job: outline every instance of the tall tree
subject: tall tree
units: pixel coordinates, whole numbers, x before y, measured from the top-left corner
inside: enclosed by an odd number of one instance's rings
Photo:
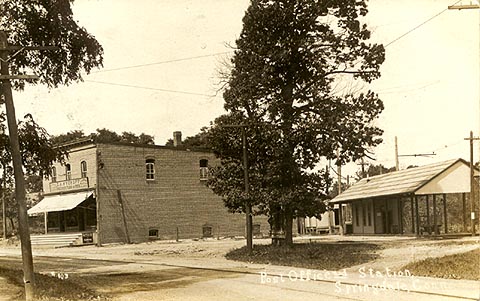
[[[66,151],[61,148],[55,147],[51,140],[49,135],[46,130],[34,121],[32,115],[28,114],[23,119],[19,121],[19,132],[20,148],[22,156],[22,160],[25,171],[26,183],[26,190],[31,193],[34,192],[40,192],[42,188],[42,178],[47,177],[51,175],[51,167],[53,162],[64,162],[67,156]],[[18,214],[16,209],[17,205],[17,201],[12,191],[14,186],[11,149],[8,136],[5,131],[5,113],[0,113],[0,143],[0,161],[2,172],[2,178],[1,185],[7,189],[2,194],[3,201],[7,204],[6,208],[7,218],[10,219],[12,230],[14,230],[15,221],[17,220]]]
[[[40,77],[39,82],[50,87],[65,85],[82,79],[82,72],[90,72],[91,69],[102,65],[102,48],[95,38],[75,22],[71,8],[72,0],[2,0],[0,4],[0,38],[1,74],[7,76],[12,73],[15,77],[23,73],[34,72]],[[33,261],[25,201],[25,187],[18,136],[14,104],[12,94],[12,84],[9,79],[3,79],[1,87],[7,113],[8,125],[11,143],[15,182],[15,189],[18,206],[23,267],[24,272],[25,300],[31,300],[35,299]],[[16,79],[12,82],[15,89],[22,89],[25,83],[21,80]],[[57,51],[41,51],[47,48],[39,46],[52,44],[58,46]]]
[[[229,113],[230,122],[249,125],[248,142],[252,165],[264,179],[261,187],[270,197],[260,201],[270,214],[282,220],[275,223],[284,225],[287,245],[292,243],[292,221],[294,217],[304,215],[309,211],[322,210],[323,203],[316,200],[327,193],[324,188],[328,182],[324,180],[325,172],[316,173],[312,171],[321,158],[336,160],[337,165],[368,155],[367,149],[380,143],[382,130],[371,124],[383,109],[383,103],[373,91],[357,92],[346,89],[338,91],[338,87],[351,77],[355,80],[368,83],[380,76],[379,68],[384,59],[383,45],[369,44],[370,32],[361,20],[367,13],[366,0],[334,0],[330,1],[310,0],[252,0],[243,19],[243,26],[232,61],[233,66],[224,91],[225,108]],[[224,140],[216,145],[223,145],[227,150],[216,150],[224,161],[230,164],[236,163],[236,167],[227,166],[230,170],[214,174],[211,184],[216,193],[227,192],[230,177],[239,178],[238,147],[234,149],[238,144],[228,143]],[[226,139],[234,134],[215,135],[216,140]],[[256,167],[259,158],[266,159]],[[217,129],[223,133],[229,128]],[[340,152],[337,160],[336,149]]]
[[[19,51],[15,56],[11,57],[9,66],[11,74],[21,74],[32,72],[40,76],[39,82],[50,87],[55,87],[82,80],[82,72],[90,72],[93,68],[102,66],[103,60],[103,49],[96,39],[74,20],[71,6],[74,1],[70,0],[9,0],[0,2],[0,30],[8,31],[8,39],[10,45],[25,46],[54,45],[59,47],[54,51]],[[18,80],[13,82],[15,88],[20,89],[24,86],[24,82]]]

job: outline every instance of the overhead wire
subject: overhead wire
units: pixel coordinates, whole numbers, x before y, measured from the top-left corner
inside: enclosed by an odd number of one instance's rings
[[[93,74],[109,72],[116,71],[125,70],[129,69],[145,67],[170,63],[185,61],[203,58],[215,56],[224,54],[228,54],[232,52],[233,51],[224,51],[226,52],[221,52],[203,55],[174,59],[156,62],[136,65],[127,66],[115,68],[99,70],[98,71],[90,72]]]
[[[414,27],[398,37],[394,39],[385,45],[384,48],[385,48],[396,42],[402,38],[416,30],[427,23],[439,16],[445,12],[448,11],[448,6],[447,8],[434,15],[425,21]],[[455,5],[463,0],[459,0],[454,3],[451,6]]]
[[[146,67],[156,65],[179,62],[184,61],[198,59],[215,56],[219,55],[232,53],[232,51],[227,51],[223,52],[219,52],[210,54],[188,57],[155,62],[115,68],[96,71],[90,73],[94,74],[117,71],[138,68]],[[147,87],[132,85],[108,82],[89,80],[85,80],[88,82],[110,85],[121,86],[126,87],[143,89],[182,94],[202,96],[214,97],[217,95],[209,95],[202,93],[183,91]],[[389,46],[411,33],[418,29],[422,26],[444,13],[449,8],[446,8],[408,31],[394,39],[385,45],[384,48]],[[459,0],[451,5],[455,5],[463,0]]]
[[[182,94],[199,96],[212,97],[216,97],[217,95],[192,92],[176,90],[157,88],[142,86],[126,84],[115,83],[91,80],[85,80],[85,82],[101,84],[108,85],[125,87],[141,89],[158,91],[165,92]]]

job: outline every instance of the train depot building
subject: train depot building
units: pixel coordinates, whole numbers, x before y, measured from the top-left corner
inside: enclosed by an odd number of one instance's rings
[[[471,203],[469,198],[470,194],[470,172],[469,163],[462,159],[456,159],[365,178],[361,180],[330,201],[331,205],[340,205],[340,218],[343,233],[360,234],[388,234],[433,235],[453,233],[466,233],[470,231]],[[345,223],[345,208],[351,208],[351,223]],[[478,225],[478,211],[475,217]]]
[[[45,234],[75,233],[81,237],[75,244],[90,243],[118,243],[142,242],[155,239],[177,239],[211,237],[245,236],[245,215],[229,213],[221,198],[215,195],[206,185],[209,167],[220,163],[214,154],[207,150],[190,150],[181,146],[181,133],[176,132],[174,136],[175,146],[136,145],[124,143],[96,143],[89,139],[73,142],[63,146],[68,149],[69,155],[66,164],[55,163],[52,169],[52,176],[43,181],[43,199],[28,211],[28,215],[43,215],[45,219]],[[266,218],[255,217],[253,222],[254,236],[268,235],[270,228]]]

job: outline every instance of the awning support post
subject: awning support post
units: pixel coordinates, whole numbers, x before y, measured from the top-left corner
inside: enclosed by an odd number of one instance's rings
[[[439,234],[438,232],[437,221],[436,199],[436,195],[434,193],[433,196],[433,215],[434,231],[433,231],[435,236]]]
[[[344,224],[343,211],[343,207],[342,203],[339,203],[339,229],[340,235],[344,235]]]
[[[427,227],[427,231],[429,235],[431,235],[431,231],[430,214],[430,208],[429,199],[429,195],[426,195],[426,207]]]
[[[48,232],[48,212],[44,212],[44,231],[46,235]]]
[[[416,197],[412,196],[411,196],[410,200],[411,214],[412,229],[412,233],[415,233],[415,217],[414,202],[414,198]]]
[[[467,232],[467,228],[466,213],[466,193],[462,193],[462,206],[463,204],[462,210],[463,208],[462,212],[463,230],[465,232]]]
[[[443,203],[444,219],[444,233],[447,234],[448,232],[447,215],[447,207],[446,198],[447,196],[444,192],[443,197]]]
[[[415,196],[415,203],[416,225],[416,232],[417,236],[420,236],[420,231],[419,214],[418,202],[418,198],[419,197]]]

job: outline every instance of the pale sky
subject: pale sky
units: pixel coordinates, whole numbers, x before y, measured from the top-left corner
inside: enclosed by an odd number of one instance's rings
[[[41,86],[28,86],[24,92],[13,92],[18,119],[29,112],[51,134],[65,133],[72,130],[82,130],[87,134],[104,127],[118,132],[127,131],[154,135],[156,144],[163,145],[172,135],[172,131],[181,130],[184,137],[194,135],[204,126],[224,112],[221,94],[213,98],[218,86],[218,70],[226,58],[242,28],[242,17],[250,1],[243,0],[75,0],[74,5],[75,19],[97,38],[104,48],[104,68],[84,77],[85,82],[50,90]],[[394,136],[398,137],[400,155],[436,152],[431,158],[400,157],[400,166],[421,165],[460,157],[469,160],[469,144],[464,139],[472,129],[477,137],[479,133],[480,31],[480,10],[448,10],[386,47],[386,62],[381,66],[382,77],[367,87],[378,93],[386,108],[375,124],[384,130],[384,143],[374,150],[377,162],[389,167],[394,166]],[[370,0],[367,22],[373,32],[372,41],[386,45],[453,4],[457,0]],[[352,174],[359,167],[350,163],[345,172]],[[152,88],[146,89],[111,85],[116,84]],[[478,144],[475,148],[475,160],[479,159]],[[150,66],[111,70],[146,64]]]

